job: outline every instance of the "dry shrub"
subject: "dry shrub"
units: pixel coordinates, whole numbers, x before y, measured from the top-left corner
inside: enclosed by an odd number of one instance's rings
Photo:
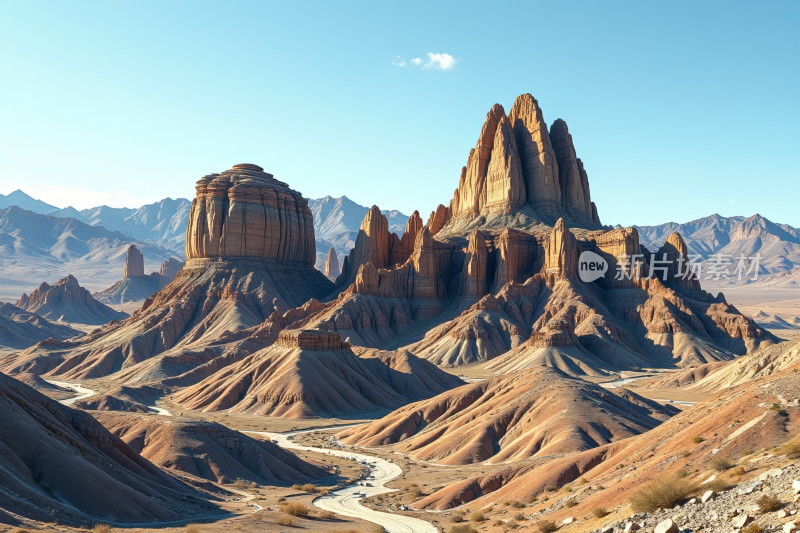
[[[293,526],[295,522],[293,518],[289,516],[279,516],[277,521],[278,525],[285,526]]]
[[[738,477],[744,475],[746,472],[744,466],[737,466],[728,472],[728,476],[731,477]]]
[[[469,525],[457,525],[459,526],[454,526],[450,529],[450,533],[478,533],[477,530],[476,530]]]
[[[566,486],[565,484],[562,488],[563,491],[568,493],[572,492],[573,489],[572,488],[568,483]]]
[[[571,508],[577,505],[577,501],[573,499],[569,499],[571,500],[567,500],[564,505],[568,508]]]
[[[723,492],[729,490],[733,485],[726,479],[717,478],[712,481],[701,486],[701,490],[712,490],[716,492]]]
[[[513,501],[509,503],[512,508],[518,508],[516,509],[522,508],[526,507],[525,506],[522,502],[518,501]]]
[[[320,518],[328,520],[332,519],[335,517],[335,513],[326,510],[320,512],[319,515]]]
[[[693,438],[693,442],[698,444],[703,442],[706,440],[701,436],[697,436]]]
[[[760,509],[761,513],[766,513],[773,512],[779,510],[782,506],[782,502],[778,498],[773,495],[769,495],[765,494],[760,497],[756,502]]]
[[[295,484],[291,487],[295,490],[301,490],[301,485],[297,484]]]
[[[656,479],[633,494],[630,500],[631,508],[634,513],[647,512],[652,512],[658,509],[671,509],[678,503],[682,501],[692,494],[698,491],[698,485],[685,479],[678,479],[675,477]]]
[[[764,532],[764,528],[756,523],[754,522],[753,522],[743,529],[742,528],[741,533],[762,533]]]
[[[534,495],[532,495],[526,500],[528,504],[529,504],[533,503],[537,501],[537,497],[534,493]]]
[[[114,530],[113,529],[109,524],[103,524],[97,523],[93,529],[93,533],[110,533]]]
[[[558,529],[556,525],[553,521],[547,520],[542,520],[537,523],[538,532],[543,533],[553,533]]]
[[[603,507],[600,507],[593,509],[592,513],[595,518],[602,518],[608,515],[610,513]]]
[[[746,450],[742,450],[741,455],[743,457],[749,456],[749,455],[753,454],[753,450],[751,449],[744,449]]]
[[[185,528],[185,533],[199,533],[200,531],[199,526],[195,524],[188,524]]]
[[[290,502],[281,509],[283,513],[293,516],[307,516],[309,511],[308,507],[298,502]]]
[[[474,511],[470,516],[470,520],[473,522],[477,522],[479,523],[485,521],[486,519],[482,511]]]
[[[793,457],[800,456],[800,440],[796,440],[785,443],[779,448],[778,453],[793,456]]]
[[[679,469],[675,474],[677,478],[681,479],[686,477],[690,474],[689,473],[688,471],[684,469]]]
[[[491,524],[493,528],[494,527],[499,527],[504,525],[506,523],[502,520],[498,520],[500,519],[496,520]]]
[[[723,472],[733,467],[734,463],[727,458],[723,457],[715,457],[711,462],[712,467],[719,472]]]
[[[460,523],[464,521],[464,517],[462,515],[458,514],[454,514],[454,515],[450,517],[450,522],[456,523]]]
[[[519,526],[516,521],[512,520],[505,524],[509,529],[517,529]],[[503,522],[501,521],[500,521],[501,523]]]
[[[545,487],[545,490],[549,492],[553,492],[557,490],[557,489],[558,488],[553,485],[549,485]]]
[[[519,512],[515,514],[513,518],[518,521],[522,521],[526,520],[524,513],[520,512]]]
[[[590,482],[589,481],[587,478],[582,477],[577,480],[576,484],[581,486],[586,484]]]
[[[688,457],[693,453],[687,450],[682,453],[682,457]]]
[[[307,492],[314,493],[318,491],[317,487],[315,485],[311,484],[306,484],[302,486],[301,485],[300,490]]]

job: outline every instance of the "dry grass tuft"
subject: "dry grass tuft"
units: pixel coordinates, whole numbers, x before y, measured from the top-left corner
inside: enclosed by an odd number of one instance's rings
[[[610,513],[603,507],[600,507],[593,509],[592,513],[595,518],[602,518],[608,515]]]
[[[650,483],[633,494],[630,500],[631,508],[634,513],[647,512],[652,512],[658,509],[671,509],[678,503],[682,501],[692,494],[698,491],[698,485],[685,479],[678,479],[675,477],[668,477],[655,480]]]
[[[198,525],[194,524],[188,524],[185,528],[185,533],[200,533],[200,529]]]
[[[796,440],[785,443],[781,446],[778,451],[779,454],[785,454],[794,457],[800,456],[800,440]]]
[[[549,485],[545,487],[545,490],[548,492],[554,492],[559,489],[553,485]]]
[[[283,513],[293,516],[307,516],[309,511],[308,507],[298,502],[290,502],[281,509]]]
[[[526,520],[524,513],[520,512],[519,512],[515,514],[513,518],[518,521],[522,521]]]
[[[520,508],[524,508],[525,506],[526,505],[519,501],[514,501],[510,502],[510,506],[513,508],[519,509]]]
[[[302,486],[299,489],[305,492],[314,493],[318,492],[318,490],[316,486],[312,484],[306,484]]]
[[[460,523],[464,522],[464,518],[462,515],[458,514],[454,514],[454,515],[450,517],[450,522],[455,523]]]
[[[758,524],[754,522],[753,522],[743,529],[742,528],[741,533],[762,533],[765,531],[763,527]]]
[[[478,533],[477,530],[476,530],[469,525],[457,525],[459,526],[454,526],[448,531],[451,533]]]
[[[113,529],[109,524],[103,524],[97,523],[93,529],[93,533],[110,533],[114,530]]]
[[[586,484],[590,482],[589,481],[587,478],[583,477],[582,477],[577,480],[576,484],[581,486]]]
[[[295,522],[293,518],[290,516],[279,516],[277,521],[278,525],[285,526],[293,526]]]
[[[729,490],[733,486],[729,480],[725,479],[718,478],[701,486],[703,489],[712,490],[716,492],[723,492]]]
[[[566,501],[564,505],[568,508],[571,508],[577,505],[579,503],[574,499],[570,499]]]
[[[693,442],[697,444],[704,442],[706,440],[701,436],[697,436],[693,438]]]
[[[782,507],[782,503],[777,497],[773,495],[769,495],[765,494],[760,497],[756,502],[760,509],[761,513],[766,513],[773,512],[778,510]]]
[[[558,529],[556,525],[553,521],[547,520],[542,520],[537,523],[537,528],[540,533],[553,533]]]
[[[470,516],[470,520],[473,522],[477,522],[479,523],[485,521],[486,519],[482,511],[474,511]]]
[[[323,519],[328,520],[332,519],[335,517],[335,513],[325,510],[327,511],[322,511],[319,513],[319,517]]]

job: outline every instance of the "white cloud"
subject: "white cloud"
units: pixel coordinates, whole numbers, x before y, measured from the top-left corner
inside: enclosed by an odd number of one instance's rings
[[[401,61],[400,58],[402,56],[396,56],[396,58],[392,60],[392,64],[396,66],[403,67],[407,64],[406,63],[405,61]]]
[[[428,60],[424,64],[423,68],[428,69],[436,69],[445,71],[450,70],[454,67],[459,60],[450,55],[445,53],[441,54],[427,53]]]
[[[422,63],[422,59],[418,58],[415,58],[411,60],[411,64],[412,63],[417,66],[418,66]]]
[[[158,199],[140,197],[127,191],[103,191],[91,190],[85,187],[70,187],[62,185],[32,185],[15,182],[0,181],[0,194],[7,194],[18,189],[32,197],[54,206],[61,208],[72,206],[78,210],[105,205],[111,207],[126,207],[137,208],[143,205],[158,201]]]

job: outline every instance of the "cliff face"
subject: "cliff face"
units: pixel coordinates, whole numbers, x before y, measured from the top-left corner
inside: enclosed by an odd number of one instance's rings
[[[289,188],[287,184],[276,180],[259,166],[250,164],[238,164],[223,173],[207,175],[196,183],[197,196],[192,203],[186,237],[186,259],[233,257],[253,257],[314,264],[315,252],[313,218],[306,199],[299,193]]]

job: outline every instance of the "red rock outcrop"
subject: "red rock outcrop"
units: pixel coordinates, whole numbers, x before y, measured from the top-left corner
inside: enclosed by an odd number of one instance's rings
[[[450,218],[449,209],[440,203],[436,210],[430,214],[429,218],[426,225],[431,232],[431,235],[435,236],[444,226]]]
[[[341,274],[338,259],[336,252],[334,248],[330,248],[326,261],[325,265],[324,274],[328,277],[334,279]]]
[[[510,228],[504,228],[495,239],[494,244],[496,251],[494,285],[495,291],[511,282],[522,283],[536,271],[538,245],[535,237],[528,233]]]
[[[186,235],[186,259],[207,258],[256,257],[309,264],[313,265],[316,258],[313,218],[306,199],[257,165],[247,164],[237,164],[227,171],[207,176],[197,182],[197,197],[193,200]]]
[[[472,298],[481,298],[488,292],[487,281],[488,254],[485,240],[481,232],[474,229],[470,236],[469,243],[466,254],[464,270],[465,276],[463,293],[465,297]]]
[[[562,199],[557,160],[543,115],[537,101],[529,93],[521,95],[516,99],[509,115],[512,127],[517,139],[517,145],[520,149],[522,168],[525,178],[529,202],[552,202],[560,205]]]
[[[136,277],[145,277],[144,268],[144,258],[140,251],[136,247],[135,245],[131,245],[127,251],[124,275],[125,278]]]
[[[562,203],[570,213],[576,213],[590,219],[599,224],[599,219],[595,219],[596,209],[591,199],[587,175],[580,160],[577,158],[571,134],[569,133],[567,123],[558,118],[551,127],[550,134],[553,148],[555,152],[558,165],[562,199]]]

